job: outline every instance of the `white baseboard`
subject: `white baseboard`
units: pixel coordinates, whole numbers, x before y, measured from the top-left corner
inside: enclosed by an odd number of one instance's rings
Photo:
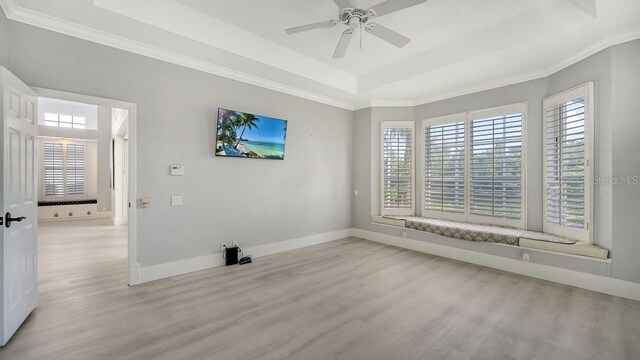
[[[221,253],[216,253],[203,256],[140,268],[135,277],[138,282],[132,281],[136,284],[148,282],[202,270],[224,265],[224,260]],[[349,237],[352,233],[352,229],[344,229],[336,231],[302,237],[253,247],[243,248],[244,253],[253,257],[259,257],[287,251],[318,244],[324,243]]]
[[[97,218],[111,218],[112,216],[112,215],[111,211],[106,211],[102,212],[96,212],[94,217]]]
[[[112,217],[113,222],[114,226],[118,226],[127,224],[127,220],[122,218],[114,218]]]
[[[528,262],[447,246],[369,231],[358,229],[351,229],[351,236],[385,244],[457,260],[506,271],[563,284],[625,298],[640,301],[640,284],[566,269]]]

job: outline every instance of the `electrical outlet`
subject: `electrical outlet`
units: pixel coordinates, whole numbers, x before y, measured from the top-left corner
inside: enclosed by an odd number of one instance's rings
[[[356,189],[354,192],[354,194],[356,197],[359,196],[359,191]]]
[[[526,262],[530,262],[530,254],[525,252],[526,253],[522,253],[522,261]]]
[[[238,241],[234,241],[233,244],[234,247],[239,247],[239,242]]]
[[[403,231],[402,234],[402,238],[406,239],[407,238],[407,234],[406,231]]]
[[[222,252],[224,252],[227,246],[227,244],[225,243],[221,243],[221,246],[220,247]]]

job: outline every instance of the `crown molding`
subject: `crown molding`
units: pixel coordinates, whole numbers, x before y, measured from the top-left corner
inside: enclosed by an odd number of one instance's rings
[[[8,19],[103,45],[197,70],[275,91],[321,103],[349,110],[354,110],[354,104],[346,101],[325,96],[267,79],[183,55],[167,50],[145,44],[98,30],[29,10],[19,6],[15,0],[1,0],[0,4]]]
[[[377,107],[411,107],[415,106],[415,101],[411,99],[407,100],[399,99],[393,100],[373,100],[354,105],[354,111],[368,108]]]
[[[535,70],[494,80],[474,84],[451,91],[441,92],[423,98],[403,99],[386,99],[371,100],[360,103],[354,103],[340,99],[329,97],[271,80],[190,57],[84,26],[53,17],[26,9],[18,5],[17,0],[0,0],[0,6],[4,11],[8,19],[111,47],[223,77],[316,102],[352,111],[374,107],[409,107],[423,105],[452,98],[547,77],[612,46],[640,38],[640,29],[622,32],[599,39],[589,47],[564,60],[545,68]]]
[[[452,98],[489,90],[524,82],[548,77],[597,53],[613,46],[640,38],[640,30],[633,30],[619,33],[603,38],[595,42],[589,47],[564,60],[545,68],[523,73],[517,75],[505,77],[501,79],[476,84],[453,91],[439,93],[429,97],[420,98],[414,100],[415,106],[422,105]]]

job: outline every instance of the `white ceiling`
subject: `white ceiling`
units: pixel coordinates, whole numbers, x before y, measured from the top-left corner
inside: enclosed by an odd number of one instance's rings
[[[425,102],[545,76],[609,46],[640,37],[640,0],[429,0],[424,4],[382,17],[375,21],[413,39],[404,49],[398,49],[368,34],[363,35],[363,48],[359,49],[357,40],[353,41],[345,58],[336,60],[332,55],[344,25],[287,36],[285,28],[337,18],[339,8],[330,0],[76,0],[54,1],[28,0],[0,0],[9,18],[76,36],[300,96],[348,108],[373,101],[379,104],[409,104]],[[358,7],[367,8],[382,0],[352,0]]]

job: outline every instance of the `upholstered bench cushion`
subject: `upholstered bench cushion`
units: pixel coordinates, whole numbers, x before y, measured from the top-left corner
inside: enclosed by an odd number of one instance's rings
[[[384,216],[382,222],[389,224],[392,222],[399,225],[404,219],[404,226],[411,229],[429,232],[444,236],[468,241],[500,243],[514,245],[519,245],[520,238],[525,238],[539,241],[563,244],[576,244],[575,240],[568,239],[552,235],[508,227],[466,223],[436,219],[417,217],[400,217],[396,216],[390,217]]]

